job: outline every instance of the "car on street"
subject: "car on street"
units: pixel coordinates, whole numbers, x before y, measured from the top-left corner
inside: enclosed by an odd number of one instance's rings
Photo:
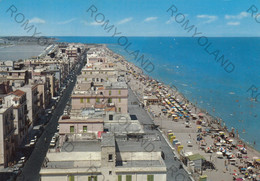
[[[30,142],[30,146],[34,146],[36,142],[36,140],[32,139]]]

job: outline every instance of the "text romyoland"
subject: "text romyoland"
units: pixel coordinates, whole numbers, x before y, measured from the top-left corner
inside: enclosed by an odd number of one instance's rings
[[[21,24],[21,26],[27,34],[32,32],[32,36],[30,37],[34,37],[38,39],[36,43],[42,46],[53,44],[48,42],[48,39],[43,38],[42,36],[36,37],[36,35],[38,35],[42,34],[41,32],[37,32],[37,27],[35,25],[31,24],[30,23],[29,19],[27,19],[25,15],[21,12],[20,13],[15,5],[11,5],[6,11],[6,13],[9,13],[10,11],[10,17],[13,18],[16,23]]]
[[[183,13],[178,13],[178,9],[175,5],[171,5],[171,7],[167,9],[167,12],[171,12],[170,13],[171,18],[173,18],[175,22],[179,23],[184,29],[186,31],[187,29],[187,33],[190,33],[192,30],[192,37],[194,38],[198,38],[197,42],[199,46],[204,47],[204,51],[210,55],[213,55],[215,61],[217,62],[221,62],[221,67],[223,67],[226,72],[229,73],[233,72],[235,70],[235,66],[232,62],[225,58],[223,54],[221,56],[220,50],[216,49],[212,50],[212,42],[209,42],[209,40],[206,36],[202,36],[202,32],[198,32],[198,28],[194,25],[189,25],[190,22],[188,18],[187,20],[185,16]]]
[[[97,23],[101,25],[107,33],[111,33],[109,32],[112,31],[112,33],[111,37],[117,38],[117,42],[120,46],[124,47],[125,52],[134,57],[134,60],[141,63],[141,67],[148,73],[151,73],[154,69],[154,64],[148,59],[144,60],[145,58],[143,54],[141,56],[140,54],[140,50],[137,50],[130,52],[129,48],[132,44],[132,42],[129,42],[128,38],[127,37],[122,35],[122,32],[119,32],[116,26],[114,25],[108,24],[110,23],[109,19],[107,19],[103,13],[99,12],[98,13],[98,9],[95,5],[91,5],[87,10],[87,11],[85,12],[90,13],[91,19],[92,17],[95,21]]]

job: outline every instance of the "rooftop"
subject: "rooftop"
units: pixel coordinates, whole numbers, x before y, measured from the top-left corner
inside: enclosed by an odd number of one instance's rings
[[[142,138],[138,140],[118,140],[116,141],[117,145],[116,151],[119,152],[160,152],[161,150],[161,142],[158,140],[151,140],[143,138]]]
[[[104,88],[105,87],[108,89],[119,89],[123,88],[127,89],[127,84],[124,82],[104,82],[103,86],[104,84]]]
[[[92,141],[77,141],[69,142],[65,142],[63,146],[63,149],[61,149],[61,152],[65,153],[72,152],[97,152],[101,151],[101,145],[100,141],[94,140],[90,140]]]
[[[101,146],[104,147],[108,147],[106,146],[113,147],[115,146],[115,138],[113,133],[103,133],[102,136]]]
[[[23,96],[25,93],[24,91],[18,89],[8,94],[12,94],[15,95],[19,97]]]

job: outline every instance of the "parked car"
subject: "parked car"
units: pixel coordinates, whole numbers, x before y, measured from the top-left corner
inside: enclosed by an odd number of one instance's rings
[[[34,146],[36,142],[36,140],[32,139],[30,142],[30,146]]]
[[[52,139],[50,143],[50,147],[55,147],[56,143],[56,138],[54,137],[52,137]]]

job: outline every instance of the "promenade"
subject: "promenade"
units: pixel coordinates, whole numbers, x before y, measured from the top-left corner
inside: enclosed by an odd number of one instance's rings
[[[129,110],[128,108],[130,114],[135,114],[140,122],[140,123],[145,125],[144,127],[144,131],[150,133],[157,133],[161,140],[161,148],[163,152],[165,155],[165,163],[167,167],[167,181],[191,181],[191,178],[190,178],[188,173],[182,168],[182,164],[176,157],[173,151],[164,138],[161,133],[161,132],[156,129],[151,129],[151,125],[153,124],[153,120],[150,117],[147,112],[144,108],[140,107],[139,102],[137,98],[134,94],[130,87],[129,89],[128,106]],[[138,102],[138,104],[134,103]]]
[[[210,115],[203,113],[203,117],[200,120],[206,124],[202,126],[190,118],[186,118],[182,116],[176,117],[175,119],[167,113],[161,111],[166,109],[165,105],[158,103],[154,103],[156,104],[144,106],[144,109],[136,105],[129,105],[129,113],[135,112],[140,116],[139,120],[144,124],[153,123],[160,126],[161,129],[166,137],[168,131],[172,131],[183,147],[182,153],[197,153],[204,157],[207,161],[211,163],[215,169],[204,169],[199,173],[193,173],[189,167],[188,171],[192,172],[192,176],[197,180],[200,175],[207,175],[208,180],[215,181],[215,180],[222,181],[227,181],[235,179],[245,178],[249,180],[259,179],[259,169],[257,167],[251,167],[250,164],[257,164],[253,161],[259,159],[260,153],[255,150],[248,147],[235,137],[229,137],[230,133],[219,125]],[[158,92],[158,85],[150,84],[145,81],[149,80],[143,80],[144,76],[139,68],[132,64],[127,62],[128,70],[130,72],[127,76],[128,84],[133,90],[129,91],[129,100],[134,99],[131,101],[137,101],[142,104],[144,103],[143,97],[148,94],[152,94],[157,89]],[[242,154],[242,156],[237,158],[237,154],[241,155],[239,147],[232,148],[228,143],[223,143],[220,147],[215,144],[222,140],[217,141],[218,137],[215,137],[215,133],[206,133],[207,129],[212,129],[213,127],[223,132],[226,140],[234,140],[233,142],[247,149],[247,154]],[[185,105],[186,109],[190,111],[189,115],[196,115],[201,114],[202,110],[191,104],[188,100],[184,99]],[[165,147],[164,147],[167,154],[166,158],[167,167],[170,168],[169,163],[173,163],[176,167],[176,161],[167,159],[170,159],[175,156]],[[219,158],[220,149],[222,149],[230,154],[233,159],[227,158],[223,151],[223,158]],[[196,140],[199,134],[200,136],[203,130],[206,134],[202,136],[203,140],[203,147],[201,142]],[[173,177],[168,173],[169,180],[177,180]],[[138,99],[131,98],[132,91]],[[198,132],[198,127],[201,127],[202,131]],[[247,177],[248,173],[252,173],[250,177]],[[162,139],[163,144],[166,144],[164,139]],[[167,91],[163,96],[167,97]],[[241,172],[241,168],[246,171]],[[149,115],[148,119],[145,115]],[[210,149],[210,152],[205,150]],[[176,91],[170,91],[171,93]]]

